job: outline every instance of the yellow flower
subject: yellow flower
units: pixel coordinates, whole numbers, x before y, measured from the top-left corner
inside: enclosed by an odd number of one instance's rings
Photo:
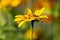
[[[8,5],[9,5],[9,3],[13,0],[1,0],[0,3],[0,8],[4,7]]]
[[[25,37],[28,39],[32,39],[30,38],[34,39],[37,39],[38,38],[36,32],[33,31],[33,34],[31,29],[30,28],[29,31],[28,29],[25,33]],[[28,37],[28,35],[29,35],[29,36]]]
[[[31,21],[35,19],[34,17],[31,17],[27,15],[19,15],[15,16],[17,18],[13,21],[17,21],[18,25],[19,23],[18,27],[21,27],[23,23],[27,21]]]
[[[21,2],[21,0],[12,0],[10,4],[13,8],[14,7],[18,6]]]
[[[31,39],[32,37],[32,30],[30,29],[25,32],[25,36],[27,39]],[[28,37],[28,35],[29,35],[29,36]],[[34,34],[34,36],[35,36],[35,35]]]
[[[25,33],[26,40],[27,39],[32,39],[30,38],[34,39],[38,39],[38,38],[42,39],[43,37],[43,33],[41,29],[34,29],[33,31],[30,29],[28,29]],[[32,34],[32,32],[33,32],[33,33]],[[28,35],[29,35],[29,36],[28,37]]]
[[[45,9],[45,7],[44,7],[40,10],[36,10],[33,15],[32,11],[28,8],[27,11],[27,15],[18,15],[14,17],[16,17],[15,21],[17,21],[18,25],[18,27],[21,27],[24,22],[28,21],[37,20],[41,21],[42,18],[43,20],[47,18],[49,18],[45,15],[41,15]]]
[[[2,8],[9,5],[13,7],[14,7],[18,6],[21,2],[21,0],[1,0],[0,3],[0,8]]]

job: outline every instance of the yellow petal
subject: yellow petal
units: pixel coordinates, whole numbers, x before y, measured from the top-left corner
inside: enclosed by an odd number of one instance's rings
[[[18,21],[25,20],[23,18],[17,18],[13,21]]]
[[[37,16],[40,16],[43,12],[45,9],[45,7],[44,7],[40,10],[36,10],[34,14]]]
[[[46,15],[41,15],[43,16],[39,16],[39,18],[48,18],[48,16]]]
[[[14,17],[20,17],[22,15],[17,15]]]
[[[18,26],[19,28],[28,20],[23,20],[25,21],[20,22]]]
[[[27,15],[31,15],[32,13],[31,9],[28,8],[27,11]]]
[[[21,18],[25,18],[25,16],[23,15],[17,15],[14,17]]]

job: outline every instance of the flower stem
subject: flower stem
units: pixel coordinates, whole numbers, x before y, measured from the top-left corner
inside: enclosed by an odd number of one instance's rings
[[[34,23],[35,19],[34,21],[33,19],[33,21],[31,21],[32,29],[34,25]]]
[[[36,20],[34,20],[32,21],[31,22],[32,27],[31,30],[32,31],[31,34],[32,32],[31,37],[32,35],[31,40],[33,39],[33,33],[34,21]]]

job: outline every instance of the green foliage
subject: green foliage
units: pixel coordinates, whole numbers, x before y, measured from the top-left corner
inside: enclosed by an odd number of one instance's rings
[[[23,26],[21,28],[18,28],[17,24],[14,22],[14,17],[15,15],[21,14],[25,12],[25,8],[23,9],[18,7],[17,8],[11,8],[11,9],[9,8],[9,9],[8,8],[4,8],[2,10],[0,10],[0,40],[27,40],[25,39],[25,34],[24,33],[29,29],[31,29],[31,23],[29,22],[24,23]],[[45,10],[52,13],[51,14],[54,19],[54,20],[50,23],[49,24],[46,24],[42,22],[36,22],[34,23],[34,27],[33,30],[35,30],[35,29],[42,29],[43,32],[44,32],[44,38],[45,40],[60,40],[60,22],[57,22],[57,19],[55,19],[55,18],[60,16],[60,9],[59,10],[60,6],[58,5],[53,8],[49,10]],[[10,10],[9,9],[10,9]]]

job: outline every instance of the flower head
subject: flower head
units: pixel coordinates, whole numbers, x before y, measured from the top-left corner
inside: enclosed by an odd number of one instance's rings
[[[21,27],[24,22],[29,21],[34,21],[32,20],[39,21],[45,21],[43,20],[48,18],[48,16],[46,15],[41,15],[45,9],[45,7],[44,7],[40,10],[36,10],[33,14],[32,12],[28,7],[27,11],[27,15],[18,15],[14,17],[16,18],[15,21],[17,21],[18,25],[19,23],[18,27]]]

